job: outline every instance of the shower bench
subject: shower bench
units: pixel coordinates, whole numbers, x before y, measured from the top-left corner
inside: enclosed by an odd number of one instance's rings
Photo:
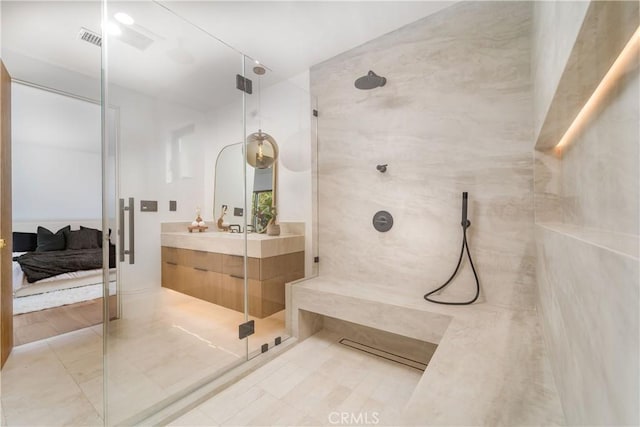
[[[551,372],[535,310],[513,310],[485,303],[461,307],[438,305],[424,301],[421,294],[413,297],[384,293],[365,283],[356,283],[337,278],[318,277],[311,279],[288,283],[286,289],[289,331],[300,341],[323,329],[323,320],[329,318],[341,320],[414,339],[437,344],[437,348],[405,408],[399,424],[406,425],[522,425],[526,424],[549,425],[564,419]]]
[[[452,319],[449,315],[425,310],[419,307],[421,300],[415,305],[402,298],[397,297],[391,300],[388,295],[374,295],[362,285],[318,277],[313,279],[297,281],[287,286],[291,296],[291,316],[289,320],[292,334],[299,339],[304,339],[316,332],[321,325],[318,320],[320,316],[327,316],[407,337],[438,344]]]

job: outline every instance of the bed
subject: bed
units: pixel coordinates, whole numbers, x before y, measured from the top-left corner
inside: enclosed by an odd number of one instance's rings
[[[42,253],[34,252],[14,252],[13,271],[13,289],[14,297],[18,298],[99,284],[103,282],[103,268],[84,268],[81,264],[79,270],[69,271],[69,258],[77,258],[76,254],[81,255],[85,252],[92,252],[92,262],[94,267],[100,267],[102,248],[82,249],[69,250],[64,248],[61,250]],[[101,222],[93,220],[67,221],[63,222],[41,221],[34,223],[13,223],[14,232],[25,234],[37,233],[38,227],[43,227],[49,230],[59,230],[69,225],[70,231],[78,231],[81,227],[87,229],[96,229],[101,227]],[[49,275],[38,271],[35,276],[26,268],[22,267],[20,261],[27,266],[41,259],[41,265],[51,261],[54,265],[57,259],[66,259],[67,267],[55,269],[48,274],[54,274],[50,277],[38,278]],[[110,245],[110,282],[115,280],[115,246]],[[64,271],[58,275],[54,273]],[[99,262],[95,263],[98,256]]]

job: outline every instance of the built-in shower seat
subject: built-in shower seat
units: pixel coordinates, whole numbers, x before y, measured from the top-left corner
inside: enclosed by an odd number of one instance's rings
[[[403,412],[403,418],[397,424],[414,425],[498,425],[553,424],[563,417],[542,338],[542,333],[535,310],[514,310],[481,302],[468,306],[442,306],[424,301],[421,295],[409,296],[380,290],[370,284],[349,282],[338,278],[319,277],[287,284],[288,328],[301,341],[323,328],[323,318],[335,318],[411,338],[437,344],[437,348]]]

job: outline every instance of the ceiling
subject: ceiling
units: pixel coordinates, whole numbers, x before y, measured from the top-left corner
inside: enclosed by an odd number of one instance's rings
[[[281,75],[289,77],[308,69],[312,66],[382,35],[450,6],[454,1],[254,1],[161,1],[161,3],[213,35],[249,56],[262,62]]]
[[[279,2],[211,1],[108,1],[108,15],[112,17],[117,12],[125,12],[136,20],[130,27],[122,25],[123,35],[107,37],[109,82],[147,94],[173,100],[203,110],[213,108],[239,94],[235,89],[235,75],[243,72],[241,52],[264,63],[270,70],[263,84],[294,76],[316,64],[386,33],[447,7],[454,2],[402,1],[363,1],[351,2],[283,1]],[[101,6],[100,1],[15,1],[1,0],[2,56],[9,70],[16,77],[76,93],[83,92],[82,78],[63,71],[68,70],[99,80],[101,70],[101,49],[77,38],[81,26],[100,34]],[[142,50],[132,45],[142,38],[151,44]],[[34,66],[40,62],[47,63],[47,67]],[[52,80],[53,74],[60,74],[59,78]]]

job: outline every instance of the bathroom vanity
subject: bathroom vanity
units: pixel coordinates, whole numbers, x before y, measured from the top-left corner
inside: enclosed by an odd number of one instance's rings
[[[161,232],[161,242],[162,286],[201,299],[238,311],[244,312],[244,259],[243,255],[245,244],[244,235],[222,232],[191,233],[184,231]],[[285,309],[285,283],[304,278],[304,235],[288,234],[277,236],[269,236],[262,234],[247,234],[248,313],[252,316],[263,318]]]

